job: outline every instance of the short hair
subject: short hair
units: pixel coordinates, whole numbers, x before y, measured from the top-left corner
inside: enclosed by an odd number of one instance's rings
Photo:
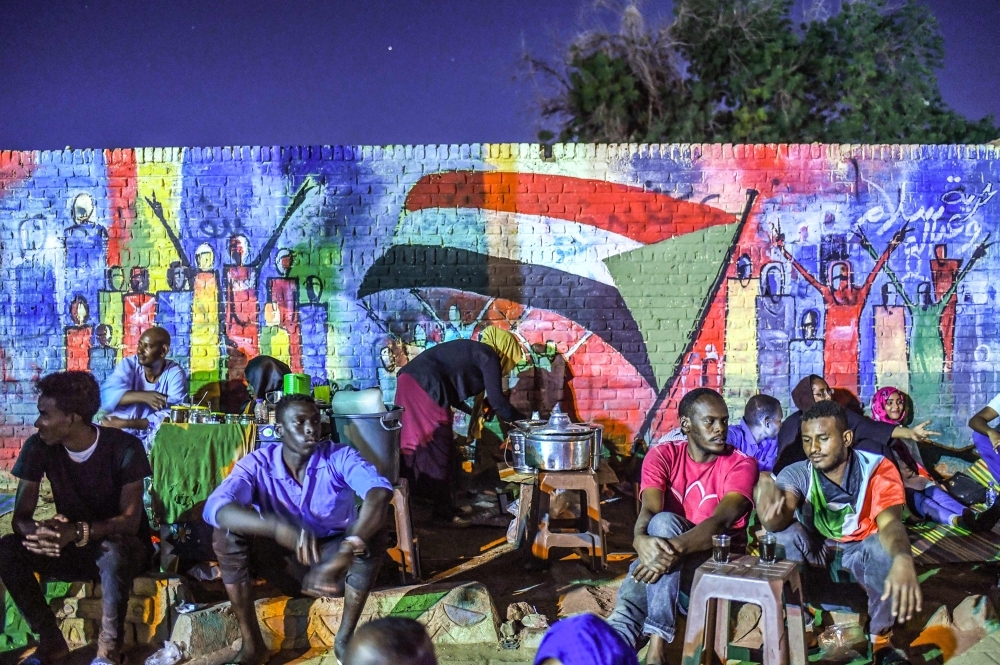
[[[781,411],[781,404],[777,399],[769,395],[763,394],[758,394],[751,397],[746,404],[744,411],[744,419],[750,424],[761,424],[767,418],[777,419]]]
[[[52,399],[59,410],[67,414],[77,414],[87,422],[91,422],[101,406],[100,387],[96,379],[91,373],[82,371],[66,371],[53,373],[43,377],[36,382],[35,389],[39,397],[46,397]]]
[[[690,418],[691,411],[696,403],[703,398],[707,396],[713,396],[721,400],[724,398],[716,391],[712,389],[703,387],[694,389],[683,396],[678,407],[678,413],[680,417],[686,417]]]
[[[849,429],[846,412],[842,406],[831,400],[817,402],[803,413],[801,420],[803,424],[808,421],[828,417],[834,418],[841,433]]]
[[[315,406],[315,401],[311,396],[304,394],[288,394],[281,397],[275,408],[275,418],[277,422],[280,422],[285,411],[293,405],[305,403]]]
[[[347,656],[345,660],[346,665],[375,662],[367,659],[354,657],[357,650],[361,644],[369,645],[381,658],[379,662],[393,663],[397,665],[436,665],[437,661],[433,645],[423,625],[411,618],[389,616],[369,622],[358,628],[349,644]]]

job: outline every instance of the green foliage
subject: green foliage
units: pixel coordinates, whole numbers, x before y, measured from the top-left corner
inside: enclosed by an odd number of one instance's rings
[[[943,63],[943,41],[931,11],[916,0],[906,0],[889,5],[887,0],[859,0],[845,4],[840,12],[826,20],[795,26],[791,19],[792,0],[676,0],[674,22],[655,32],[647,30],[637,9],[631,5],[624,10],[620,32],[590,32],[575,40],[561,69],[529,59],[534,69],[559,81],[560,93],[543,101],[542,115],[559,122],[559,141],[613,142],[840,143],[983,143],[1000,137],[991,117],[971,122],[948,107],[940,96],[936,73]],[[545,130],[538,135],[543,142],[556,138],[556,133]]]

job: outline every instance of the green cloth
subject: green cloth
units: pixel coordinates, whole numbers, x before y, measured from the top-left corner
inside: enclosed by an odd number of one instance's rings
[[[254,433],[248,431],[254,427],[236,424],[183,424],[163,423],[156,433],[149,457],[153,472],[151,489],[154,511],[163,522],[168,523],[200,518],[200,506],[231,471],[236,461],[250,452]],[[184,514],[196,507],[198,511],[197,515]]]

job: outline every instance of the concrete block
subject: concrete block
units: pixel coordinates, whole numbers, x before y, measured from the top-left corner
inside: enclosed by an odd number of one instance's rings
[[[60,628],[70,648],[73,649],[84,646],[97,637],[98,631],[98,623],[92,620],[79,618],[65,619],[60,624]]]
[[[132,623],[156,623],[154,611],[156,605],[153,598],[142,596],[130,596],[128,604],[125,620]],[[102,599],[87,598],[78,600],[77,616],[100,621],[103,615]],[[164,608],[161,618],[166,616],[166,609]]]
[[[182,646],[186,658],[193,658],[207,655],[227,648],[240,636],[237,622],[228,603],[222,603],[213,607],[177,616],[169,639]]]

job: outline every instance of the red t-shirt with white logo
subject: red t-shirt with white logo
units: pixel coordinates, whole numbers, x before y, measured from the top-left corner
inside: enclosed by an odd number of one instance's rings
[[[652,487],[665,493],[663,510],[677,514],[697,524],[711,516],[722,497],[731,492],[743,495],[753,504],[753,489],[758,478],[758,465],[755,459],[728,445],[725,452],[709,463],[698,463],[691,459],[687,452],[688,442],[684,440],[665,442],[650,449],[643,461],[641,479],[641,491]],[[749,511],[733,525],[733,532],[745,530]]]

